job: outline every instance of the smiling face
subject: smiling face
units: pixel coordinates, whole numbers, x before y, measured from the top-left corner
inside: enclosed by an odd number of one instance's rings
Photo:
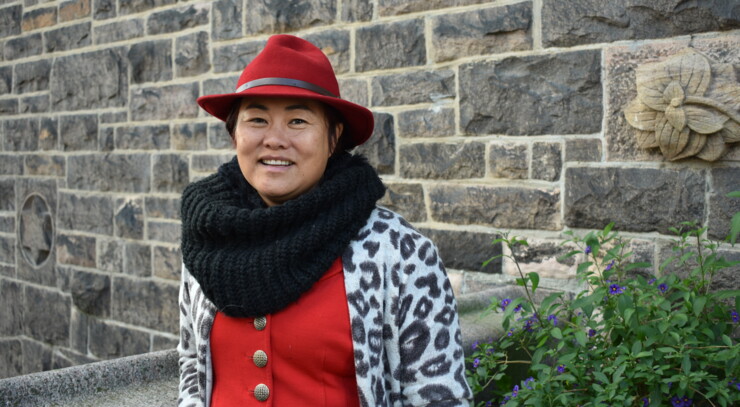
[[[246,98],[242,100],[234,132],[234,136],[237,158],[242,174],[268,206],[278,205],[295,198],[312,189],[321,179],[332,151],[329,145],[329,132],[324,108],[321,103],[305,99],[277,98]],[[341,134],[342,125],[337,123],[336,134]]]

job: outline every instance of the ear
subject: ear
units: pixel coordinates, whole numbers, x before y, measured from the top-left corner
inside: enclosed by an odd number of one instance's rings
[[[339,143],[339,141],[342,136],[343,129],[344,127],[342,122],[336,124],[335,129],[336,138],[335,138],[333,143],[332,143],[330,151],[330,155],[334,153],[336,147]]]

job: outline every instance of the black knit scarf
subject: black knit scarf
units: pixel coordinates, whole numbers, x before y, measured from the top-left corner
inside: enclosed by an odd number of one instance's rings
[[[246,182],[235,158],[220,167],[217,173],[187,186],[182,197],[182,252],[184,264],[200,285],[206,297],[214,303],[219,310],[232,317],[254,317],[276,312],[295,301],[317,281],[343,252],[365,223],[378,200],[383,196],[385,189],[377,174],[364,158],[344,153],[330,159],[323,178],[315,188],[294,199],[279,205],[267,207],[253,188]]]

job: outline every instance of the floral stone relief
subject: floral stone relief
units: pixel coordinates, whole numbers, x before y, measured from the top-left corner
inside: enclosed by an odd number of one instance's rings
[[[709,59],[694,49],[688,48],[661,62],[646,64],[637,68],[636,75],[637,97],[624,108],[625,119],[636,130],[637,143],[642,148],[659,148],[662,154],[671,161],[692,157],[696,157],[708,161],[715,161],[722,157],[730,144],[740,142],[740,87],[732,64],[711,64]]]

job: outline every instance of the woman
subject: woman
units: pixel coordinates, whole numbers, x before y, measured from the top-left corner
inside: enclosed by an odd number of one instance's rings
[[[180,295],[181,324],[179,406],[466,406],[471,393],[464,376],[463,353],[454,297],[442,264],[432,243],[396,214],[375,204],[384,194],[384,188],[374,169],[362,158],[346,151],[366,141],[373,132],[373,117],[370,110],[339,98],[339,88],[329,61],[317,47],[292,35],[271,36],[264,49],[243,71],[234,94],[202,96],[197,102],[209,113],[225,122],[237,154],[216,173],[187,187],[182,197],[183,267]]]

